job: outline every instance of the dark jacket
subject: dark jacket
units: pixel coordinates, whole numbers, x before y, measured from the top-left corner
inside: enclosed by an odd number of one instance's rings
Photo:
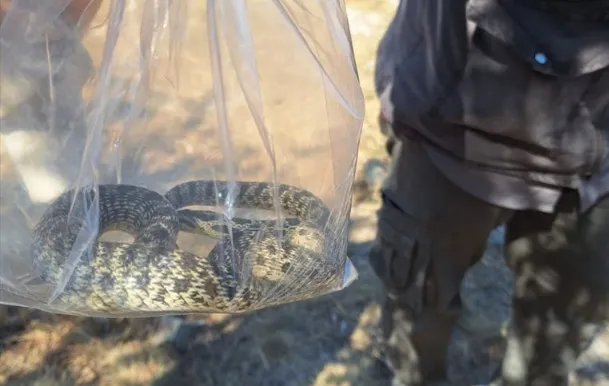
[[[379,95],[391,84],[389,99],[393,112],[391,119],[397,136],[415,133],[423,140],[436,163],[467,190],[490,202],[516,209],[551,210],[563,186],[580,190],[583,210],[609,190],[609,172],[605,172],[609,140],[609,1],[461,0],[405,0],[400,3],[397,13],[379,47],[376,80]]]

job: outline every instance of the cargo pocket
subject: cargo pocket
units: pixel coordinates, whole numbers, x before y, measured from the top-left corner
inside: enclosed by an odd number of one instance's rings
[[[380,215],[377,236],[375,241],[369,253],[370,264],[377,277],[382,281],[388,296],[400,307],[405,307],[415,314],[419,313],[423,306],[423,292],[429,265],[429,249],[425,247],[425,239],[421,236],[423,228],[418,220],[404,213],[396,213],[398,210],[389,211],[383,208]]]

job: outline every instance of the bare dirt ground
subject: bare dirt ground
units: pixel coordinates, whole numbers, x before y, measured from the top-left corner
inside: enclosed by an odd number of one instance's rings
[[[137,386],[141,385],[270,386],[363,386],[388,385],[387,372],[376,360],[376,323],[379,312],[380,287],[370,271],[365,256],[370,242],[375,236],[375,214],[379,200],[364,189],[362,169],[368,160],[384,159],[384,141],[376,124],[378,107],[372,80],[377,43],[395,9],[395,1],[371,0],[347,0],[348,13],[358,69],[366,105],[366,116],[359,148],[356,185],[351,220],[349,254],[358,271],[359,278],[345,290],[309,301],[276,307],[242,316],[204,315],[192,318],[204,323],[201,327],[181,331],[177,338],[178,346],[167,343],[162,335],[169,329],[168,322],[159,318],[108,320],[92,319],[54,315],[12,307],[0,307],[0,385],[98,385]],[[221,150],[214,132],[209,96],[202,91],[210,78],[193,70],[180,80],[181,84],[194,84],[180,96],[190,102],[177,107],[162,105],[155,113],[150,125],[159,135],[159,140],[149,142],[144,151],[133,144],[124,151],[134,157],[123,166],[132,169],[131,178],[137,180],[142,164],[149,169],[150,184],[170,185],[189,174],[203,173],[192,169],[198,157],[203,157],[207,164],[221,163]],[[311,161],[307,170],[299,169],[297,181],[289,181],[289,163],[279,169],[286,182],[301,183],[318,179],[324,162],[323,153],[308,154],[320,162]],[[285,106],[285,111],[293,113],[296,102],[313,104],[320,95],[316,90],[308,90],[313,102],[282,97],[291,85],[286,81],[286,89],[266,90],[265,97]],[[268,177],[270,167],[259,154],[245,152],[250,169],[238,171],[246,177]],[[284,116],[278,108],[268,119],[295,127],[295,133],[315,119],[315,110],[300,116]],[[191,52],[184,50],[182,67],[202,62],[200,47]],[[186,123],[197,129],[174,139],[168,126]],[[277,140],[286,144],[282,159],[290,159],[299,149],[290,149],[291,133]],[[127,132],[131,144],[144,140],[140,131]],[[175,150],[189,159],[179,167],[163,167],[176,164]],[[93,33],[89,46],[93,57],[99,62],[101,49],[97,52]],[[249,118],[243,133],[256,137],[253,121]],[[261,53],[275,60],[289,60],[284,56],[273,56],[272,47]],[[305,139],[311,141],[325,141],[322,130]],[[316,188],[322,196],[328,189],[322,180]],[[599,350],[609,358],[609,343]],[[284,76],[299,76],[295,69]],[[176,143],[172,150],[168,143]]]

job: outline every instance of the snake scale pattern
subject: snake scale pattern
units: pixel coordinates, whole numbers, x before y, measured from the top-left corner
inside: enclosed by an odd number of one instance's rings
[[[280,229],[278,221],[228,217],[212,211],[196,210],[185,208],[192,205],[214,206],[228,197],[230,185],[226,182],[207,180],[197,180],[176,185],[164,195],[142,187],[127,185],[100,185],[95,189],[65,192],[47,209],[33,232],[35,265],[43,281],[54,285],[67,282],[52,305],[71,311],[93,312],[109,316],[145,313],[239,313],[283,303],[306,299],[335,289],[342,278],[341,263],[332,260],[329,232],[326,227],[331,213],[321,200],[310,192],[288,185],[277,185],[261,182],[237,182],[233,208],[250,208],[273,211],[278,206],[286,217]],[[179,231],[202,234],[219,239],[208,256],[199,256],[180,249],[176,242]],[[133,243],[100,242],[99,236],[110,230],[119,230],[133,235]],[[70,256],[78,245],[90,246],[76,260]],[[77,261],[71,274],[65,274],[68,261]],[[87,214],[86,208],[100,209]]]

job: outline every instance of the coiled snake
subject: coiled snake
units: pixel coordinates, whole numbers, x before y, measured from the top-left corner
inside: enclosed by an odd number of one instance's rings
[[[49,207],[33,231],[35,264],[43,281],[56,285],[63,277],[67,277],[67,283],[54,302],[67,310],[81,310],[109,315],[136,313],[173,313],[242,312],[277,304],[309,298],[335,289],[342,279],[340,262],[332,261],[327,225],[330,212],[320,199],[307,191],[286,185],[278,185],[278,195],[273,184],[257,182],[236,182],[237,193],[233,206],[269,210],[276,209],[275,196],[282,211],[296,218],[286,218],[281,229],[277,220],[257,220],[241,218],[226,218],[216,212],[184,209],[193,205],[215,205],[228,197],[229,183],[207,180],[197,180],[175,186],[164,195],[141,187],[126,185],[100,185],[94,190],[84,190],[66,192]],[[95,240],[89,252],[80,256],[72,273],[65,276],[66,264],[80,237],[93,235],[98,236],[109,230],[121,230],[134,236],[134,243],[118,243]],[[220,238],[207,257],[199,256],[180,249],[176,244],[179,230]],[[99,208],[99,213],[86,214],[87,208]]]

